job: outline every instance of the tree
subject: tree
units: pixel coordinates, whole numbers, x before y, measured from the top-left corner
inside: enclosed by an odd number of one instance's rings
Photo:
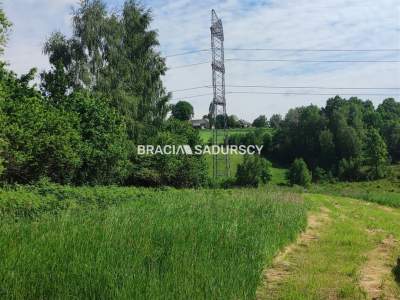
[[[282,121],[282,116],[278,114],[273,114],[275,115],[272,115],[269,121],[269,124],[271,128],[277,129],[279,128]]]
[[[59,33],[54,33],[47,42],[43,51],[48,55],[52,69],[48,72],[42,74],[42,89],[44,93],[50,95],[56,103],[61,102],[58,98],[62,99],[66,92],[84,89],[107,99],[123,116],[126,124],[129,137],[136,142],[143,142],[157,131],[166,117],[169,110],[168,102],[170,98],[163,86],[161,78],[165,73],[166,69],[165,61],[160,55],[156,48],[159,44],[156,31],[150,29],[152,19],[151,12],[143,8],[136,0],[126,0],[120,13],[107,11],[105,3],[101,0],[84,0],[78,9],[73,11],[73,36],[69,39]]]
[[[194,115],[194,111],[193,107],[189,102],[183,101],[179,101],[179,102],[172,106],[172,116],[177,119],[183,121],[187,121],[192,119]]]
[[[352,157],[348,159],[344,158],[339,161],[338,168],[338,176],[340,180],[347,181],[357,181],[361,179],[362,179],[363,175],[361,172],[361,159],[359,158],[352,158]]]
[[[235,115],[231,115],[229,116],[228,116],[227,120],[227,124],[228,128],[236,128],[240,127],[239,118]]]
[[[267,125],[267,119],[265,115],[261,115],[255,119],[252,124],[255,127],[259,128],[266,127]]]
[[[133,147],[132,143],[128,138],[125,124],[122,118],[113,107],[110,106],[106,99],[94,97],[87,92],[78,92],[70,95],[63,107],[64,110],[74,113],[78,116],[78,123],[75,128],[78,130],[82,140],[79,150],[79,154],[82,162],[73,180],[77,184],[94,184],[98,185],[111,184],[122,184],[127,177],[130,167],[129,156],[130,152]]]
[[[257,187],[261,183],[267,183],[272,178],[271,171],[271,163],[268,161],[257,155],[249,156],[251,155],[246,155],[242,163],[238,165],[236,175],[236,184],[240,186],[250,186]]]
[[[321,150],[319,162],[322,167],[328,169],[332,168],[336,160],[335,153],[335,148],[334,137],[330,130],[326,129],[322,131],[321,132],[319,136],[320,152]]]
[[[377,111],[382,121],[382,126],[381,124],[380,131],[383,138],[384,138],[387,145],[389,154],[391,158],[394,162],[400,161],[400,102],[396,102],[393,98],[386,99],[378,106]]]
[[[53,181],[61,183],[70,183],[81,163],[78,150],[81,146],[79,133],[74,127],[77,121],[76,116],[47,105],[39,93],[33,88],[29,87],[29,79],[33,76],[33,72],[19,78],[12,73],[0,68],[0,89],[5,99],[12,99],[8,101],[0,101],[0,111],[4,112],[2,123],[2,132],[4,165],[5,180],[12,183],[32,183],[44,176],[49,178]]]
[[[4,50],[3,46],[4,47],[7,41],[7,35],[10,28],[12,24],[9,21],[6,16],[2,8],[0,8],[0,54],[2,54]]]
[[[309,170],[304,160],[302,159],[295,159],[290,168],[287,174],[287,177],[291,185],[296,185],[294,184],[300,185],[306,187],[310,185],[311,181],[311,175]]]
[[[369,175],[370,179],[376,179],[385,177],[387,170],[388,156],[387,147],[383,139],[380,135],[377,129],[371,128],[367,131],[366,140],[364,151],[364,158],[367,166],[370,166]]]
[[[227,122],[227,116],[222,114],[218,114],[220,115],[217,115],[215,122],[216,123],[215,126],[217,129],[221,129],[225,127],[225,123]]]

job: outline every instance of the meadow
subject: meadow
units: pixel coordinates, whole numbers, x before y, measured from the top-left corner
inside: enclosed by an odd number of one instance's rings
[[[199,130],[199,133],[201,141],[205,144],[209,143],[211,141],[212,137],[212,130],[210,129],[201,129],[203,130]],[[227,131],[228,137],[229,135],[238,134],[245,134],[251,132],[252,132],[256,129],[251,127],[252,128],[236,128],[228,129]],[[272,129],[266,128],[263,129],[266,131],[270,130]],[[223,140],[221,140],[217,142],[223,143]]]
[[[191,190],[124,188],[114,187],[100,188],[78,188],[44,185],[40,187],[22,188],[15,190],[1,190],[0,195],[0,298],[5,299],[180,299],[235,299],[254,298],[263,266],[269,263],[280,248],[293,241],[306,224],[307,207],[297,194],[282,192],[270,192],[264,189],[250,190]]]
[[[359,199],[380,204],[400,208],[400,165],[392,165],[390,168],[390,174],[388,178],[374,181],[352,182],[343,182],[329,183],[315,184],[308,190],[311,192],[316,193],[336,195]]]

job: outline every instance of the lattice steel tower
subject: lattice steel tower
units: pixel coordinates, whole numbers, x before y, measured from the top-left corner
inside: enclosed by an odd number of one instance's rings
[[[225,76],[224,53],[224,35],[222,21],[218,17],[215,11],[212,9],[211,16],[211,39],[212,61],[212,72],[213,94],[213,100],[210,106],[210,110],[213,138],[213,145],[223,145],[227,146],[227,116],[226,109],[225,86]],[[230,171],[229,156],[225,154],[213,155],[213,178],[222,177],[226,177],[230,175]],[[217,117],[221,118],[222,128],[217,128]]]

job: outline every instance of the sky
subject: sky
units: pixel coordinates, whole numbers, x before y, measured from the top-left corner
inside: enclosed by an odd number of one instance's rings
[[[232,51],[231,48],[308,49],[400,49],[400,0],[247,0],[197,1],[189,0],[143,0],[141,4],[152,10],[154,20],[152,26],[159,33],[160,51],[163,57],[188,51],[210,48],[210,11],[214,8],[224,24],[226,58],[255,59],[326,60],[400,61],[400,51],[358,52],[336,51],[305,52],[293,51]],[[260,115],[285,114],[290,108],[312,104],[323,106],[328,98],[337,94],[347,97],[352,95],[371,100],[376,105],[391,96],[400,101],[400,90],[391,89],[383,90],[338,89],[339,87],[400,88],[400,62],[380,63],[264,62],[226,61],[227,111],[249,121]],[[3,0],[3,8],[14,26],[5,52],[5,59],[16,73],[23,74],[33,67],[43,70],[49,68],[48,59],[42,53],[43,44],[52,32],[57,30],[71,35],[71,11],[77,4],[78,0]],[[169,69],[163,80],[168,91],[172,91],[201,86],[211,85],[211,65],[207,64],[174,69],[178,66],[210,61],[212,53],[205,51],[189,55],[167,57],[167,64]],[[213,92],[210,88],[173,92],[173,103],[181,99],[190,101],[194,107],[196,117],[200,117],[207,113],[212,96],[190,97]],[[228,87],[232,85],[258,85],[280,87],[272,89]],[[109,9],[116,9],[122,5],[123,0],[106,0]],[[229,92],[243,92],[253,91],[260,94],[229,94]],[[318,93],[327,95],[294,95],[289,93]],[[289,87],[314,87],[305,89],[294,89]],[[327,87],[332,89],[316,89],[315,87]],[[366,95],[362,94],[386,94],[382,95]]]

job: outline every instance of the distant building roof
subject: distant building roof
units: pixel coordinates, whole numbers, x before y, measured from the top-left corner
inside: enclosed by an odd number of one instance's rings
[[[205,119],[194,119],[196,120],[191,120],[191,122],[192,126],[197,127],[204,126],[208,126],[209,124],[209,120]]]

